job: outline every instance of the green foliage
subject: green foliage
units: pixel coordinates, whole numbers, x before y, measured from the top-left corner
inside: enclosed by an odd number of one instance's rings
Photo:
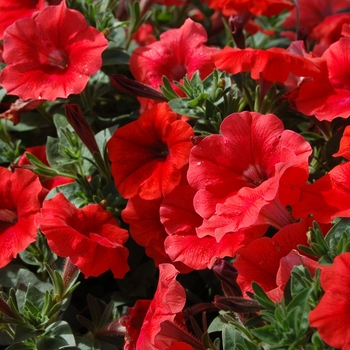
[[[318,224],[315,221],[313,228],[310,228],[308,235],[308,242],[311,247],[301,246],[300,245],[300,249],[309,254],[318,258],[320,264],[331,265],[335,257],[345,252],[350,252],[350,219],[343,218],[335,221],[333,226],[328,233],[324,236]]]

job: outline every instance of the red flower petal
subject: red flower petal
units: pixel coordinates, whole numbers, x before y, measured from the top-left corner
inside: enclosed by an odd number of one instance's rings
[[[257,50],[249,48],[243,50],[235,48],[226,47],[222,50],[212,55],[216,67],[229,73],[234,74],[251,70],[251,77],[256,80],[260,78],[260,74],[265,79],[272,82],[285,82],[287,79],[290,73],[299,76],[313,76],[320,73],[319,72],[317,61],[313,61],[307,58],[292,53],[284,49],[278,48],[273,48],[265,50]],[[279,66],[279,70],[275,68]]]
[[[139,119],[117,130],[107,144],[109,156],[112,163],[111,167],[117,189],[123,197],[130,198],[138,194],[141,198],[150,200],[159,198],[167,194],[180,183],[182,175],[182,168],[188,163],[189,153],[192,146],[190,139],[193,134],[193,130],[190,125],[179,119],[178,115],[171,110],[167,103],[161,103],[141,115]]]
[[[0,268],[8,264],[20,252],[27,248],[29,244],[35,241],[38,230],[35,220],[39,213],[42,201],[47,192],[43,190],[38,178],[35,174],[28,170],[22,169],[16,169],[14,173],[5,168],[0,167],[0,176],[1,180],[0,195]]]
[[[323,267],[321,271],[321,285],[325,292],[319,304],[309,314],[309,319],[311,327],[317,327],[320,335],[324,341],[332,347],[344,349],[350,349],[350,334],[348,331],[350,324],[350,253],[343,253],[335,258],[332,266]]]
[[[34,18],[26,18],[17,21],[6,30],[4,37],[4,47],[3,58],[7,66],[1,71],[0,82],[8,93],[17,95],[24,100],[31,99],[41,99],[54,100],[60,97],[66,97],[71,94],[78,94],[84,89],[90,76],[100,69],[102,62],[101,53],[107,48],[107,41],[104,36],[93,27],[88,26],[83,15],[77,11],[68,9],[64,0],[59,6],[49,6],[44,9]]]
[[[162,75],[166,76],[171,82],[174,80],[179,81],[183,79],[187,73],[190,78],[198,69],[202,79],[212,73],[214,66],[210,56],[211,53],[217,50],[216,48],[210,48],[203,45],[207,40],[207,35],[205,30],[201,24],[197,23],[190,19],[187,19],[182,27],[170,30],[160,35],[160,41],[156,42],[144,47],[140,47],[135,50],[131,56],[130,61],[130,69],[136,80],[159,89],[159,84],[162,84]]]
[[[0,40],[3,40],[3,35],[5,30],[16,21],[21,18],[30,17],[36,12],[44,8],[44,0],[10,0],[12,1],[4,0],[0,0]]]
[[[58,255],[62,257],[69,257],[73,263],[81,270],[86,277],[93,276],[98,276],[111,268],[115,278],[122,278],[129,269],[127,262],[128,254],[128,250],[123,245],[128,238],[128,234],[126,230],[120,228],[115,218],[108,212],[99,205],[92,204],[87,206],[82,209],[78,209],[65,198],[60,192],[52,199],[44,202],[42,212],[42,216],[39,220],[40,228],[43,233],[47,238],[50,248]]]
[[[161,220],[169,236],[165,240],[165,251],[173,261],[179,261],[194,269],[199,270],[211,267],[218,257],[232,257],[236,254],[237,249],[249,243],[254,239],[263,235],[266,231],[266,227],[257,227],[247,230],[242,230],[233,234],[227,234],[218,243],[214,237],[209,236],[197,237],[196,228],[202,224],[203,219],[194,211],[193,200],[195,190],[187,185],[183,185],[176,188],[168,195],[164,199],[160,207],[160,212]],[[183,219],[179,221],[179,216]]]

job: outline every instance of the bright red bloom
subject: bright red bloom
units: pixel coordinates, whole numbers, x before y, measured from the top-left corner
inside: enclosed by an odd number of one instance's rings
[[[47,160],[46,153],[46,145],[40,146],[35,146],[27,148],[25,153],[19,158],[17,165],[25,168],[26,166],[31,167],[31,164],[26,156],[26,152],[33,154],[37,158],[44,164],[49,167],[50,166]],[[43,187],[49,190],[56,187],[61,185],[70,183],[75,181],[74,179],[60,176],[57,176],[53,178],[48,178],[44,176],[41,176],[41,179]]]
[[[202,225],[203,218],[194,211],[193,200],[196,190],[188,185],[183,185],[177,187],[168,195],[163,200],[160,207],[160,218],[169,236],[164,240],[165,250],[173,262],[181,262],[190,267],[196,270],[200,270],[212,267],[218,257],[234,257],[237,250],[241,247],[245,246],[255,239],[262,236],[265,233],[267,226],[257,226],[247,229],[242,229],[234,233],[228,233],[218,242],[211,236],[197,237],[196,228]]]
[[[349,12],[345,13],[341,13],[328,16],[319,24],[315,27],[310,36],[310,40],[316,40],[316,44],[312,50],[316,56],[321,56],[326,49],[332,44],[339,40],[341,37],[342,28],[344,24],[350,23],[350,13]]]
[[[301,264],[308,267],[312,273],[315,271],[316,261],[312,260],[305,256],[299,254],[297,246],[300,245],[308,246],[306,232],[312,225],[313,220],[308,219],[284,227],[279,231],[272,238],[264,237],[257,239],[246,247],[238,250],[234,265],[239,272],[237,281],[240,286],[243,293],[249,292],[253,291],[251,285],[253,281],[257,282],[273,300],[280,300],[283,295],[285,286],[289,279],[293,267]]]
[[[300,26],[306,29],[308,33],[311,33],[314,28],[320,23],[328,16],[341,12],[349,7],[349,0],[298,0],[299,11],[300,21]],[[295,26],[296,22],[296,9],[293,9],[288,17],[282,25],[287,28],[291,28]]]
[[[300,190],[300,200],[293,206],[293,216],[297,218],[304,218],[311,214],[318,222],[325,223],[329,223],[337,217],[350,217],[350,209],[349,205],[350,201],[350,162],[346,162],[335,167],[328,173],[315,182],[304,186]]]
[[[149,308],[152,300],[137,300],[134,307],[128,307],[128,313],[120,319],[120,324],[126,327],[125,341],[123,349],[126,350],[132,350],[136,349],[136,345],[142,326],[144,319]]]
[[[44,8],[44,0],[0,0],[0,40],[3,40],[4,31],[17,20],[22,18],[31,17],[34,13],[39,11]]]
[[[255,15],[263,15],[269,17],[278,14],[284,10],[290,10],[294,8],[294,4],[287,0],[206,0],[209,6],[214,9],[223,13],[223,14],[228,16],[237,11],[239,12],[248,11]]]
[[[278,228],[294,222],[284,207],[299,201],[299,188],[306,183],[308,176],[308,158],[311,153],[311,147],[302,136],[289,130],[285,130],[281,121],[273,114],[263,115],[253,112],[233,113],[224,120],[221,125],[221,135],[210,135],[192,148],[188,176],[189,184],[198,191],[194,199],[194,205],[197,212],[205,219],[202,226],[196,229],[200,238],[206,235],[214,236],[219,242],[226,232],[235,232],[242,228],[246,228],[253,225],[270,224]]]
[[[340,141],[340,146],[339,151],[332,155],[335,157],[339,157],[340,156],[345,158],[348,160],[350,160],[350,126],[346,126],[346,127],[344,130],[343,135]]]
[[[0,268],[5,266],[31,243],[35,241],[38,230],[35,219],[40,213],[41,203],[48,191],[43,189],[37,176],[29,170],[21,169],[16,169],[14,173],[5,168],[0,167],[0,176],[1,180],[0,193]]]
[[[135,79],[160,91],[159,85],[162,85],[162,77],[165,76],[172,82],[177,81],[181,82],[187,73],[190,78],[199,69],[201,79],[203,79],[213,72],[214,66],[210,55],[218,49],[205,46],[204,44],[207,40],[207,34],[202,25],[191,20],[187,19],[181,28],[169,30],[160,35],[160,41],[155,42],[147,46],[137,48],[132,54],[130,58],[130,69]],[[174,89],[180,93],[180,89],[173,85]]]
[[[86,277],[93,276],[98,276],[111,268],[115,278],[123,278],[129,268],[127,263],[128,251],[123,245],[128,240],[128,234],[126,230],[119,227],[116,219],[107,211],[97,204],[92,204],[80,209],[77,208],[65,198],[63,194],[59,193],[53,198],[43,202],[42,217],[38,220],[41,230],[46,237],[49,245],[53,252],[62,257],[69,257],[74,265],[78,267]]]
[[[350,253],[347,252],[340,255],[335,258],[332,266],[324,266],[321,270],[321,285],[325,293],[316,308],[309,313],[309,319],[311,327],[316,327],[322,339],[330,346],[344,350],[350,350],[350,335],[349,331],[350,325]]]
[[[68,9],[64,0],[59,6],[47,6],[34,18],[26,18],[18,20],[5,31],[4,38],[4,47],[3,58],[7,66],[1,71],[0,82],[9,94],[15,94],[24,100],[31,99],[41,99],[54,100],[58,98],[65,98],[71,94],[78,94],[85,88],[90,76],[96,73],[100,68],[102,64],[101,54],[108,46],[106,38],[98,30],[88,25],[83,15],[75,10]]]
[[[293,53],[281,48],[273,48],[265,50],[260,50],[248,48],[243,50],[236,48],[225,47],[224,49],[212,55],[213,60],[217,68],[232,74],[238,74],[236,73],[251,71],[251,77],[256,80],[261,77],[270,82],[285,82],[291,73],[297,76],[309,77],[319,74],[320,70],[318,66],[318,61],[307,58]]]
[[[182,169],[188,162],[190,150],[192,146],[190,139],[193,134],[193,130],[190,125],[179,119],[179,115],[173,112],[166,103],[161,103],[143,113],[139,119],[116,130],[112,137],[107,144],[109,157],[112,163],[111,168],[117,189],[123,197],[130,198],[138,194],[141,198],[149,200],[160,198],[168,193],[180,183],[182,175]]]
[[[132,38],[139,46],[143,46],[151,44],[157,40],[154,33],[153,27],[148,23],[143,23],[139,28],[133,35]]]
[[[176,279],[178,272],[172,264],[162,264],[159,266],[160,272],[159,280],[156,292],[145,317],[136,345],[135,350],[141,350],[145,349],[154,350],[165,350],[181,341],[186,343],[192,346],[194,350],[203,350],[205,349],[201,342],[192,335],[188,331],[183,318],[182,311],[185,305],[186,299],[186,294],[184,289]]]
[[[324,53],[321,58],[325,60],[321,73],[314,79],[303,83],[300,88],[299,94],[296,100],[296,105],[299,111],[307,115],[315,115],[318,120],[323,120],[332,121],[335,117],[347,118],[350,114],[350,80],[349,76],[350,72],[350,38],[341,38],[339,41],[331,45]]]

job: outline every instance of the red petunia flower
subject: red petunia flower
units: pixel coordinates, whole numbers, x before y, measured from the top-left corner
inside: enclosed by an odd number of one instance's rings
[[[42,217],[38,220],[41,230],[46,237],[49,245],[53,252],[62,257],[69,257],[73,264],[79,268],[86,277],[93,276],[98,276],[111,268],[115,278],[123,278],[129,268],[127,263],[128,251],[123,245],[128,238],[128,232],[124,229],[120,228],[115,218],[98,204],[92,204],[80,209],[77,208],[66,199],[62,193],[58,193],[54,198],[43,202]]]
[[[345,158],[348,160],[350,160],[350,126],[346,126],[346,127],[344,130],[343,135],[340,141],[340,146],[338,152],[332,155],[335,157],[340,157],[340,156]]]
[[[318,60],[312,59],[295,54],[287,50],[280,48],[272,48],[265,50],[260,50],[248,48],[243,50],[236,48],[225,47],[224,49],[212,55],[213,60],[217,68],[232,74],[243,72],[251,71],[251,77],[256,80],[261,77],[270,82],[285,82],[291,73],[297,76],[310,77],[319,74],[320,70]]]
[[[300,188],[300,199],[296,204],[292,206],[293,210],[293,216],[297,218],[304,218],[311,214],[318,222],[325,223],[330,223],[337,217],[350,217],[350,209],[349,205],[350,199],[350,161],[337,166],[325,175],[312,184],[308,184]]]
[[[332,266],[324,266],[321,270],[321,285],[325,293],[316,308],[309,313],[309,319],[311,327],[316,327],[322,339],[330,346],[344,350],[350,350],[350,332],[349,334],[350,323],[350,253],[346,252],[335,258]]]
[[[350,38],[342,38],[333,44],[326,50],[322,56],[323,62],[321,73],[312,80],[306,81],[301,85],[298,96],[296,99],[296,106],[299,111],[307,115],[315,115],[318,120],[323,120],[332,121],[335,117],[347,118],[350,114],[350,80],[349,76],[350,50]]]
[[[205,348],[200,341],[196,338],[187,330],[182,313],[186,300],[186,294],[184,289],[176,279],[178,272],[172,264],[161,264],[159,267],[159,280],[156,292],[147,312],[142,325],[136,345],[133,349],[138,350],[148,349],[151,350],[165,350],[174,345],[173,349],[179,349],[175,346],[180,342],[184,342],[195,350],[204,350]]]
[[[11,25],[19,19],[23,18],[30,17],[36,12],[38,12],[45,7],[44,0],[0,0],[0,40],[2,40],[4,35],[4,31]]]
[[[269,17],[278,14],[284,10],[290,10],[294,8],[294,4],[287,0],[206,0],[209,6],[214,9],[221,12],[225,15],[229,16],[237,11],[239,12],[248,11],[252,14],[257,15],[263,15]]]
[[[160,206],[160,219],[168,235],[164,243],[166,252],[173,262],[181,262],[190,267],[196,270],[200,270],[212,267],[217,258],[234,257],[239,248],[247,245],[255,239],[262,236],[266,231],[267,225],[257,226],[247,229],[242,229],[234,233],[228,233],[218,242],[211,236],[197,237],[196,228],[202,225],[203,218],[195,212],[193,204],[193,199],[197,191],[188,185],[182,185],[175,188],[170,194],[165,197]]]
[[[299,254],[297,246],[302,245],[307,246],[307,231],[312,225],[312,220],[311,218],[284,227],[275,234],[272,238],[266,237],[259,238],[244,248],[238,250],[234,265],[239,272],[237,281],[240,286],[243,293],[253,292],[251,284],[254,281],[258,283],[273,300],[280,300],[283,295],[285,286],[290,277],[291,272],[294,266],[301,264],[308,267],[313,274],[318,263],[305,256]]]
[[[307,33],[311,33],[314,28],[320,23],[328,16],[341,12],[345,10],[349,7],[349,0],[298,0],[299,11],[299,18],[300,26],[306,29]],[[293,28],[296,24],[296,9],[293,9],[283,24],[284,28]]]
[[[208,47],[203,44],[207,41],[207,34],[202,25],[191,20],[187,19],[181,28],[169,30],[160,35],[160,40],[149,45],[137,48],[132,54],[130,58],[130,69],[135,79],[160,91],[159,85],[162,85],[162,77],[166,76],[171,82],[176,81],[181,82],[187,73],[190,78],[199,69],[201,79],[203,79],[213,72],[214,66],[210,54],[218,50],[212,47]],[[173,85],[174,89],[180,93],[180,89]],[[143,105],[145,110],[146,103],[144,101]]]
[[[190,139],[193,134],[193,130],[190,125],[179,119],[179,115],[173,112],[166,103],[161,103],[143,113],[138,120],[117,129],[107,144],[109,157],[112,163],[111,168],[117,189],[124,198],[131,198],[138,194],[141,198],[149,200],[160,198],[168,193],[179,184],[183,173],[182,169],[188,162],[190,150],[192,146]]]
[[[0,176],[1,180],[0,193],[0,268],[5,266],[31,243],[35,241],[38,229],[34,219],[39,215],[42,202],[48,191],[43,189],[37,176],[29,170],[21,169],[16,169],[14,173],[5,168],[0,167]]]
[[[58,98],[65,98],[71,94],[78,94],[85,88],[90,76],[96,73],[100,68],[102,64],[101,54],[108,46],[106,39],[98,30],[88,25],[83,15],[75,10],[68,9],[64,0],[59,6],[47,6],[34,18],[26,18],[18,20],[5,31],[3,59],[7,65],[0,73],[0,82],[9,94],[15,94],[24,100],[31,99],[41,99],[54,100]]]
[[[120,319],[120,324],[126,327],[126,333],[124,338],[125,342],[124,345],[123,350],[135,350],[137,341],[141,330],[144,319],[149,308],[152,300],[137,300],[134,307],[128,307],[128,313]]]
[[[253,112],[233,113],[225,119],[221,125],[221,135],[210,135],[192,148],[191,152],[188,175],[189,184],[197,190],[194,200],[195,209],[204,219],[203,225],[196,230],[200,238],[206,235],[215,236],[218,242],[227,232],[234,232],[254,225],[269,224],[279,228],[294,222],[284,206],[293,204],[299,200],[299,188],[306,183],[308,176],[308,158],[311,153],[311,147],[302,136],[289,130],[285,130],[281,121],[273,114],[263,115]]]

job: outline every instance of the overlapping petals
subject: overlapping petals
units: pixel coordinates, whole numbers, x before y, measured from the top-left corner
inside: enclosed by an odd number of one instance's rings
[[[182,168],[188,163],[189,153],[192,146],[190,138],[194,133],[190,125],[179,119],[178,115],[172,111],[166,103],[160,103],[141,115],[139,119],[117,130],[107,144],[109,156],[112,163],[111,170],[118,190],[124,198],[130,198],[137,195],[144,199],[151,200],[160,198],[168,193],[180,183],[183,172]]]
[[[184,289],[176,279],[178,272],[171,264],[161,264],[159,268],[160,272],[159,280],[156,292],[147,312],[138,337],[135,350],[147,349],[152,350],[165,350],[174,345],[173,349],[178,349],[179,343],[183,342],[188,345],[184,349],[191,348],[191,345],[194,350],[205,350],[201,342],[189,333],[183,319],[182,311],[185,305],[186,299],[186,294]]]
[[[192,148],[188,176],[188,182],[198,191],[194,199],[195,210],[205,219],[202,226],[196,230],[200,237],[207,235],[215,236],[218,241],[228,232],[235,232],[242,228],[263,224],[271,224],[279,229],[293,221],[284,207],[297,201],[299,196],[299,188],[306,183],[308,176],[308,157],[311,153],[311,147],[300,135],[288,130],[283,130],[283,126],[280,120],[272,114],[264,115],[252,112],[233,113],[221,123],[221,135],[210,135]]]
[[[202,79],[212,73],[214,66],[210,54],[218,50],[212,47],[208,47],[203,44],[207,41],[207,34],[203,26],[188,18],[180,28],[169,30],[160,35],[160,40],[149,45],[137,48],[132,54],[130,58],[130,69],[135,79],[158,90],[162,82],[162,77],[165,76],[172,82],[177,81],[181,82],[186,74],[190,77],[198,70]],[[173,86],[180,94],[180,90],[174,85]],[[145,105],[145,101],[142,101],[143,105]]]
[[[307,245],[307,231],[312,225],[312,220],[308,219],[286,226],[279,231],[272,238],[266,237],[259,238],[244,248],[239,249],[234,264],[239,273],[237,281],[244,293],[253,291],[251,284],[255,280],[268,294],[271,299],[280,301],[283,295],[285,286],[290,277],[291,272],[293,267],[301,264],[306,266],[314,273],[317,263],[309,258],[298,253],[298,245]]]
[[[350,253],[346,252],[336,257],[332,266],[324,266],[321,270],[321,285],[325,293],[320,302],[315,309],[310,312],[309,317],[310,325],[317,328],[320,335],[325,342],[331,346],[336,348],[340,348],[344,350],[350,349],[350,333],[348,332],[350,325]]]
[[[14,173],[5,168],[0,167],[0,176],[1,180],[0,193],[0,268],[5,266],[31,243],[35,241],[38,230],[35,220],[40,213],[41,204],[48,191],[42,189],[38,176],[28,170],[22,169],[16,169]]]
[[[69,257],[74,265],[78,267],[86,277],[93,276],[98,276],[111,268],[115,278],[122,278],[130,268],[127,263],[128,251],[123,245],[128,238],[128,232],[124,229],[120,228],[115,218],[98,204],[92,204],[80,209],[77,208],[66,199],[63,194],[60,193],[52,199],[44,202],[42,212],[42,216],[38,221],[41,230],[46,237],[49,245],[53,252],[62,257]]]
[[[7,66],[1,71],[0,82],[9,94],[15,94],[24,100],[31,99],[42,99],[53,100],[82,92],[91,76],[99,70],[102,64],[101,54],[108,46],[106,39],[98,30],[88,25],[83,15],[77,11],[68,9],[64,1],[59,5],[46,7],[34,18],[26,18],[18,20],[5,31],[4,38],[4,47],[3,58]]]
[[[261,77],[270,82],[285,82],[291,73],[297,76],[309,77],[318,75],[320,71],[319,62],[293,53],[281,48],[273,48],[265,50],[260,50],[248,48],[243,50],[236,48],[231,48],[227,47],[222,50],[212,55],[216,67],[229,73],[234,74],[250,71],[252,78],[257,80]]]
[[[266,230],[266,226],[256,226],[233,233],[228,233],[218,242],[211,236],[197,237],[196,228],[202,225],[203,218],[194,211],[193,200],[196,191],[188,185],[183,185],[177,187],[168,195],[163,200],[160,207],[160,218],[168,235],[169,235],[165,240],[165,250],[173,262],[181,262],[196,270],[200,270],[212,267],[217,258],[234,257],[237,250],[241,247],[246,245],[255,239],[262,236]]]
[[[337,117],[346,118],[350,115],[350,80],[348,75],[350,58],[350,38],[342,38],[327,49],[321,57],[325,60],[321,73],[312,80],[304,82],[300,88],[299,94],[296,100],[296,105],[299,111],[307,115],[315,115],[318,120],[324,120],[331,121]]]

